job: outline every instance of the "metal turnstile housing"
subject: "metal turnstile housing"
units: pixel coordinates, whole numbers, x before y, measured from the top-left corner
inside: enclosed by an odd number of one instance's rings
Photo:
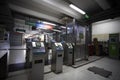
[[[33,55],[32,66],[32,71],[31,76],[32,78],[30,79],[35,80],[44,80],[44,62],[45,64],[44,59],[45,55],[43,54],[44,55],[40,54],[42,55]]]
[[[52,48],[52,57],[51,66],[51,70],[56,73],[61,73],[62,71],[63,59],[63,55],[64,51],[61,43],[53,43]],[[57,45],[56,46],[56,44],[57,44]]]
[[[45,57],[45,54],[46,56],[45,51],[45,47],[43,42],[33,42],[36,43],[40,43],[35,46],[32,46],[32,67],[30,75],[29,79],[30,78],[29,80],[44,80],[44,69],[45,59],[44,61]],[[32,45],[33,45],[33,44],[32,43]],[[35,44],[34,43],[34,45],[35,45]]]
[[[73,65],[73,47],[71,43],[66,43],[65,47],[64,48],[64,64],[69,66]]]

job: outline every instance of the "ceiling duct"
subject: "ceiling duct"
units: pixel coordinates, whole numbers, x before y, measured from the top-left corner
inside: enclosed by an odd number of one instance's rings
[[[69,23],[73,21],[73,18],[68,17],[64,17],[60,19],[63,24],[64,22],[65,26],[68,22]]]

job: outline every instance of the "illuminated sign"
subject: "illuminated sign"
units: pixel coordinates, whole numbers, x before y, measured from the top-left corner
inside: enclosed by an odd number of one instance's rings
[[[38,22],[36,24],[36,28],[39,29],[51,29],[49,30],[53,29],[53,26],[45,24]]]

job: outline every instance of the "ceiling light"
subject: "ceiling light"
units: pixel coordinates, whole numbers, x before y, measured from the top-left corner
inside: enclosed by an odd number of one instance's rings
[[[84,11],[72,4],[68,5],[73,9],[84,15],[85,14],[86,14]]]
[[[52,30],[57,32],[61,32],[61,31],[56,29],[52,29]]]
[[[46,24],[55,26],[57,25],[49,22],[42,21],[44,22],[41,23]]]
[[[64,26],[62,26],[60,27],[66,29],[66,27]]]

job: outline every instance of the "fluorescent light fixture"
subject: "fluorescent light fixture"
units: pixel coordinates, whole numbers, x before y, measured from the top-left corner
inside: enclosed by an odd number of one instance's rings
[[[66,27],[64,26],[62,26],[60,27],[66,29]]]
[[[84,15],[85,14],[86,14],[84,11],[72,4],[68,5],[73,9]]]
[[[47,22],[43,21],[42,23],[55,26],[57,25],[49,22]]]
[[[72,28],[69,27],[66,29],[70,30]]]
[[[56,29],[52,29],[52,30],[57,32],[61,32],[61,31]]]

